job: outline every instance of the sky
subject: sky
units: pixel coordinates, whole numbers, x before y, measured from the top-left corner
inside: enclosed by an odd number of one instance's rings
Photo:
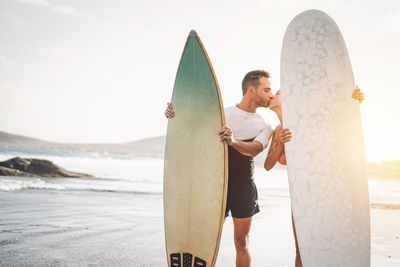
[[[174,80],[185,41],[191,29],[195,29],[202,40],[213,64],[221,90],[224,106],[231,106],[241,101],[241,81],[245,73],[254,69],[264,69],[271,72],[274,92],[280,87],[280,55],[283,36],[290,21],[298,14],[308,9],[319,9],[327,13],[336,21],[344,37],[352,63],[355,79],[365,96],[361,111],[367,160],[377,161],[400,159],[400,126],[398,117],[400,113],[400,87],[398,83],[400,66],[400,1],[394,0],[367,1],[357,0],[337,0],[333,1],[315,0],[233,0],[227,1],[205,0],[201,1],[181,0],[159,1],[45,0],[1,0],[0,8],[0,130],[56,142],[95,143],[126,142],[166,134],[167,121],[163,115],[167,102],[171,98]],[[257,111],[274,125],[279,122],[269,110]]]

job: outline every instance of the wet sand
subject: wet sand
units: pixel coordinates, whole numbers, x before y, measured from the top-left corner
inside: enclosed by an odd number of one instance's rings
[[[27,189],[14,192],[0,192],[0,266],[166,266],[163,223],[162,194],[147,194],[133,193]],[[286,194],[276,194],[275,191],[260,190],[260,198],[261,212],[254,217],[250,240],[250,248],[253,260],[253,266],[293,266],[295,252],[290,217],[290,201]],[[372,266],[400,266],[400,209],[386,208],[371,208],[372,237]],[[231,216],[225,222],[217,266],[234,266],[235,256],[233,241],[233,226]]]

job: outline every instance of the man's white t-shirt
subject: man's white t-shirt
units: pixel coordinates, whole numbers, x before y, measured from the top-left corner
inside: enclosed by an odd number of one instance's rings
[[[225,109],[225,113],[226,123],[228,127],[232,129],[234,139],[240,140],[244,140],[253,139],[259,141],[263,146],[263,148],[267,147],[269,140],[273,134],[273,130],[270,124],[263,119],[259,114],[255,113],[247,112],[240,109],[235,105]]]

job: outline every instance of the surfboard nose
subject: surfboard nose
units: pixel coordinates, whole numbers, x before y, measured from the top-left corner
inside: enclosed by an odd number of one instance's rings
[[[196,31],[192,29],[189,34],[189,36],[198,36],[197,32]]]

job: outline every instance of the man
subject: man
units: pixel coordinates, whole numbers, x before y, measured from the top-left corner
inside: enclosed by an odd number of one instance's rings
[[[273,97],[271,90],[269,78],[269,73],[263,70],[255,70],[246,74],[242,82],[243,97],[240,103],[235,106],[229,107],[225,109],[226,125],[220,129],[219,134],[222,141],[226,141],[229,145],[228,156],[229,161],[228,184],[226,211],[226,218],[231,213],[233,218],[234,228],[234,237],[236,252],[236,267],[247,267],[251,265],[251,257],[248,249],[250,229],[253,215],[259,212],[257,188],[253,180],[253,172],[254,166],[253,157],[258,154],[266,148],[273,133],[273,130],[270,124],[264,121],[262,117],[255,112],[258,107],[268,107]],[[279,139],[284,143],[289,141],[291,137],[291,132],[284,128],[279,135]],[[174,112],[171,103],[169,103],[165,114],[167,118],[173,118]]]

